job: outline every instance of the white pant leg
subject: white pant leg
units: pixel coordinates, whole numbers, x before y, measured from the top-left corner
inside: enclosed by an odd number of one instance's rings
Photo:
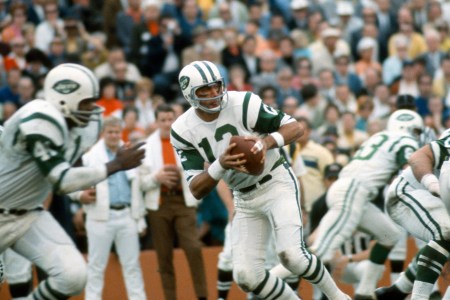
[[[40,211],[38,216],[29,229],[11,248],[18,253],[42,269],[49,275],[48,279],[43,282],[47,285],[40,284],[38,288],[43,293],[51,293],[52,291],[66,295],[75,295],[80,294],[86,283],[86,264],[84,258],[79,252],[70,238],[53,217],[46,211]]]
[[[231,231],[232,223],[229,222],[226,226],[225,229],[225,236],[223,248],[218,257],[218,268],[225,271],[232,271],[233,269],[232,250]]]
[[[354,287],[356,291],[357,287],[357,286],[365,270],[369,264],[369,260],[365,260],[358,262],[348,263],[344,271],[341,279],[344,283],[356,285]]]
[[[23,283],[31,280],[32,276],[32,266],[31,262],[11,249],[7,249],[4,253],[4,261],[6,268],[6,277],[9,284]]]
[[[345,241],[349,239],[357,227],[370,199],[370,193],[359,184],[355,179],[338,179],[330,188],[327,195],[327,202],[329,209],[325,216],[322,219],[317,229],[317,234],[313,244],[310,248],[313,252],[325,262],[330,261],[334,253]]]
[[[413,236],[426,242],[433,240],[450,240],[450,219],[446,209],[441,199],[433,196],[427,190],[421,189],[414,189],[404,180],[400,180],[396,186],[391,188],[387,208],[388,213],[395,222],[407,230]]]
[[[129,300],[144,300],[146,299],[142,273],[140,265],[140,248],[137,224],[132,217],[129,209],[124,209],[118,217],[118,221],[114,224],[116,234],[115,239],[116,250],[121,264],[126,287]]]
[[[85,292],[85,300],[101,300],[104,283],[104,272],[107,265],[112,244],[115,234],[115,230],[112,226],[116,220],[101,221],[93,220],[88,218],[86,222],[86,227],[88,242],[88,272],[87,277],[88,279]]]

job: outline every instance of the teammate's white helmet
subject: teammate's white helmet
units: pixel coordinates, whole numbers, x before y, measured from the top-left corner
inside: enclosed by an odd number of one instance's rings
[[[224,108],[227,102],[227,93],[223,79],[216,65],[208,61],[194,61],[182,69],[179,75],[179,84],[183,94],[192,107],[200,109],[208,113],[215,113]],[[220,84],[220,92],[218,96],[211,98],[198,98],[196,95],[196,91],[201,87],[214,85],[215,84]],[[209,101],[211,100],[218,100],[219,104],[213,108],[207,108],[200,103],[203,101]]]
[[[78,126],[86,126],[89,121],[98,119],[103,110],[99,107],[92,111],[79,111],[79,102],[88,99],[97,99],[99,96],[99,86],[97,78],[90,70],[83,66],[76,64],[67,63],[59,65],[51,70],[47,75],[45,79],[44,88],[45,99],[59,109],[63,114],[65,118],[69,118]]]
[[[406,133],[413,137],[418,139],[420,135],[424,129],[424,124],[422,119],[420,115],[415,112],[411,110],[405,109],[400,109],[391,114],[388,121],[387,126],[387,131],[401,132]]]

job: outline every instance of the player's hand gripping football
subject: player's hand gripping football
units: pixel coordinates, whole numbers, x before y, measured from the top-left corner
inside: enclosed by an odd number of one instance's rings
[[[262,157],[261,162],[262,164],[265,160],[265,157],[267,149],[267,146],[264,140],[257,137],[251,136],[246,136],[245,138],[248,140],[253,140],[255,143],[253,147],[251,148],[251,152],[254,154],[256,154],[260,152],[262,152]]]
[[[219,157],[219,161],[221,165],[224,169],[232,169],[240,172],[247,173],[249,173],[248,172],[244,166],[246,162],[244,158],[245,154],[241,153],[237,154],[231,154],[231,150],[235,147],[236,147],[236,143],[231,143],[226,149],[223,154]]]

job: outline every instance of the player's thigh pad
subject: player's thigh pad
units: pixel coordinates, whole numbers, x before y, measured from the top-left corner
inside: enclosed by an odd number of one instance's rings
[[[53,289],[67,295],[72,295],[80,293],[86,284],[86,264],[84,259],[75,246],[70,238],[58,223],[48,212],[44,211],[34,223],[32,227],[25,233],[23,237],[16,242],[12,248],[18,253],[34,263],[46,272],[49,276],[49,283]]]

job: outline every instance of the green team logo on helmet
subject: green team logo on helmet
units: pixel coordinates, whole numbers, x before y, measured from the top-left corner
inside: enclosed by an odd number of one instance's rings
[[[414,116],[410,114],[400,114],[397,118],[398,121],[403,121],[403,122],[412,120],[413,118],[414,120]]]
[[[62,80],[55,83],[52,88],[59,93],[66,95],[72,93],[80,88],[80,84],[79,84],[76,82],[71,80],[65,79],[66,80]]]
[[[184,90],[188,87],[190,80],[190,78],[186,76],[182,76],[179,81],[180,82],[180,86],[182,90]]]

